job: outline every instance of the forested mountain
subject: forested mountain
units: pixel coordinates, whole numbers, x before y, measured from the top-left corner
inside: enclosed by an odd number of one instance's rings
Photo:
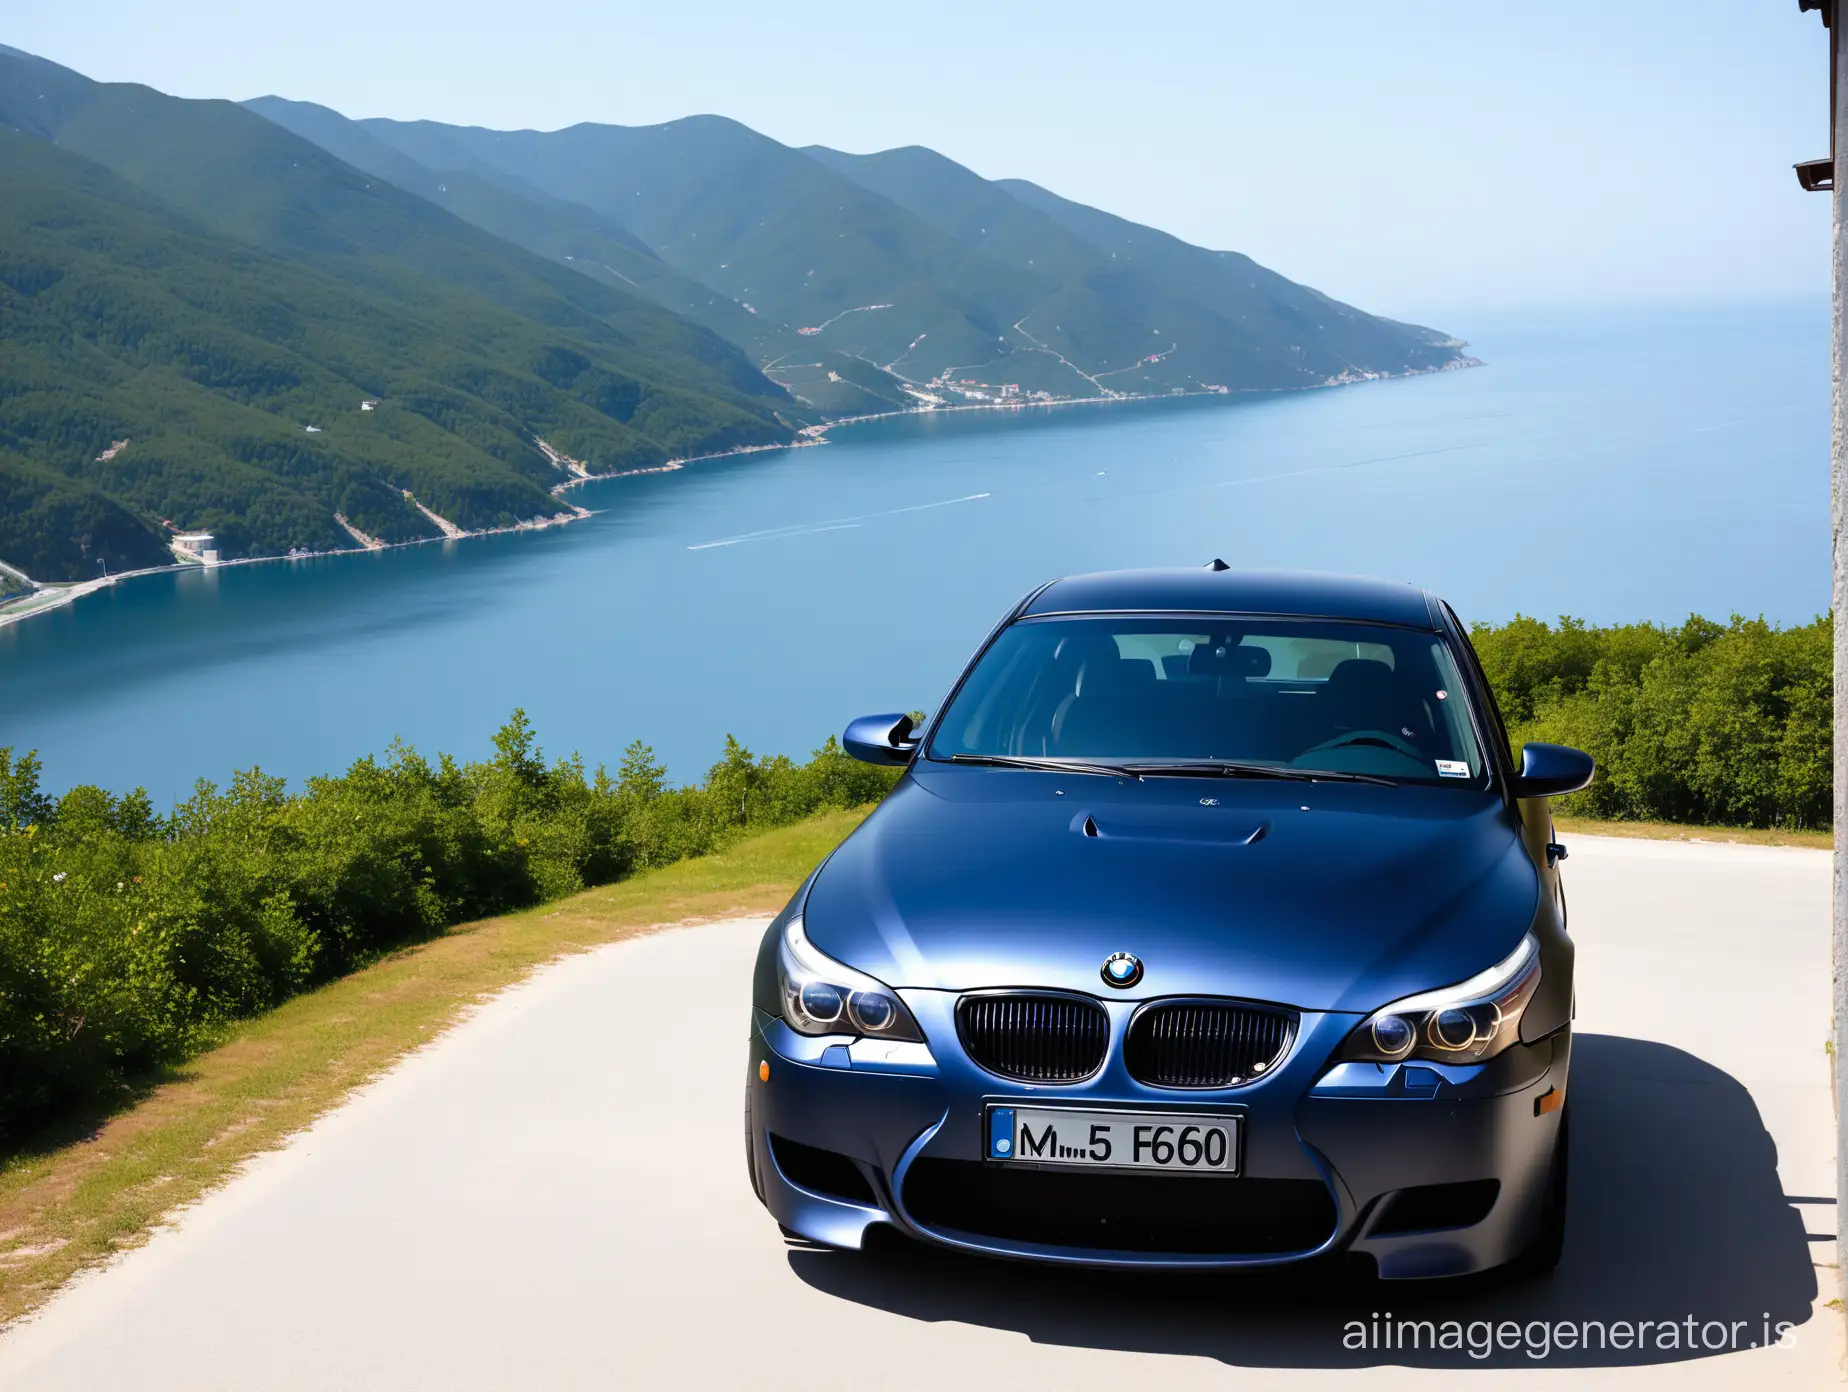
[[[1364,314],[1230,252],[1209,251],[1012,180],[989,181],[936,153],[916,147],[860,157],[818,147],[795,151],[722,117],[700,116],[653,127],[577,126],[554,132],[503,132],[426,122],[354,121],[265,97],[252,105],[349,159],[364,139],[381,177],[432,182],[474,179],[573,204],[580,220],[599,218],[634,234],[669,267],[750,311],[750,316],[701,319],[768,365],[769,374],[809,401],[824,372],[857,363],[855,382],[883,396],[902,386],[940,400],[991,399],[1006,387],[1060,398],[1175,391],[1288,389],[1368,376],[1432,370],[1463,361],[1459,345],[1440,333]],[[622,262],[621,269],[675,309],[700,317],[694,296],[672,293]],[[528,231],[526,245],[556,256],[564,244]],[[393,155],[414,160],[422,175],[385,167]],[[835,383],[825,409],[852,407]],[[790,328],[805,347],[789,352]]]
[[[1231,253],[1205,250],[1015,180],[991,181],[919,147],[862,156],[791,147],[709,115],[641,129],[587,124],[545,134],[349,118],[320,106],[268,97],[244,104],[176,99],[135,84],[105,84],[0,45],[0,559],[45,580],[164,562],[175,530],[211,530],[226,557],[397,541],[544,519],[564,509],[552,489],[574,471],[613,472],[736,447],[789,441],[805,424],[926,404],[1295,388],[1467,363],[1445,334],[1363,314]]]
[[[424,151],[431,164],[420,163],[358,122],[314,104],[264,96],[245,105],[319,145],[343,161],[420,196],[484,230],[611,285],[649,295],[664,306],[740,345],[756,363],[778,362],[777,377],[799,389],[804,404],[838,416],[915,405],[896,379],[856,357],[822,351],[792,327],[746,308],[736,300],[673,268],[626,228],[581,203],[547,194],[519,177],[431,141]],[[788,364],[825,357],[826,367],[789,370]]]
[[[139,87],[100,84],[8,50],[0,59],[0,241],[0,557],[44,580],[165,561],[168,529],[214,531],[226,557],[356,545],[356,532],[387,542],[442,534],[436,516],[467,530],[540,519],[565,509],[550,488],[567,476],[536,440],[598,472],[652,466],[674,456],[791,439],[795,404],[731,345],[635,293],[609,287],[492,237],[437,207],[359,172],[234,103],[179,101]]]
[[[1009,268],[966,248],[882,197],[832,173],[796,151],[723,118],[702,116],[644,129],[582,124],[559,132],[499,132],[421,122],[362,121],[364,131],[433,171],[460,170],[498,181],[511,177],[612,220],[640,237],[668,266],[734,302],[744,318],[713,326],[739,342],[799,397],[843,411],[887,410],[898,401],[914,404],[899,380],[923,383],[949,364],[995,358],[1004,324],[1028,308],[1037,289]],[[871,389],[867,395],[845,397],[829,373]]]
[[[1390,374],[1441,367],[1457,358],[1460,345],[1441,333],[1368,315],[1268,270],[1242,254],[1202,249],[1167,234],[1064,199],[1022,180],[988,181],[933,151],[914,146],[860,157],[813,146],[806,152],[989,256],[1056,282],[1056,288],[1023,324],[1037,340],[1118,391],[1154,392],[1216,383],[1234,387],[1294,387],[1349,375]]]

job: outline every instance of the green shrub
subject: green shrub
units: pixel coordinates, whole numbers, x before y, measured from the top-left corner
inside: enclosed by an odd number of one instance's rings
[[[1598,760],[1599,774],[1590,789],[1559,801],[1562,812],[1613,818],[1764,827],[1810,828],[1829,825],[1832,809],[1832,637],[1829,617],[1784,629],[1736,616],[1725,626],[1694,616],[1681,626],[1627,625],[1599,628],[1565,617],[1555,626],[1520,615],[1506,625],[1476,625],[1471,638],[1504,713],[1515,748],[1532,739],[1582,747]]]
[[[65,1108],[102,1099],[207,1045],[228,1024],[456,923],[540,902],[722,847],[733,839],[830,809],[861,806],[885,795],[895,775],[849,759],[832,738],[806,763],[754,757],[733,738],[703,784],[675,790],[645,744],[629,745],[615,779],[574,757],[547,763],[523,711],[496,734],[494,759],[464,766],[444,756],[433,765],[402,743],[290,795],[282,781],[252,768],[222,790],[204,782],[167,817],[155,815],[146,796],[79,787],[54,800],[41,792],[36,758],[0,748],[0,1152]]]

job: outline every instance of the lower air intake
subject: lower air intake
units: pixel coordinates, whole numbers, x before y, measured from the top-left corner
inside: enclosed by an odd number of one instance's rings
[[[1474,1181],[1407,1188],[1393,1194],[1370,1229],[1370,1237],[1470,1227],[1488,1216],[1499,1195],[1499,1181],[1494,1178]]]
[[[848,1156],[796,1142],[772,1133],[769,1138],[776,1166],[788,1182],[817,1194],[867,1206],[874,1206],[877,1201],[870,1185],[856,1164]]]
[[[904,1184],[903,1199],[912,1219],[928,1228],[1006,1241],[1082,1249],[1185,1255],[1257,1256],[1304,1252],[1318,1247],[1333,1234],[1338,1216],[1327,1187],[1319,1181],[1218,1176],[1099,1173],[1034,1169],[925,1157],[912,1163]]]

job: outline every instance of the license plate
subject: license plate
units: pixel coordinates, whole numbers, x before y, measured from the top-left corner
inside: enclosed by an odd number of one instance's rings
[[[987,1158],[992,1161],[1036,1165],[1237,1174],[1239,1118],[1232,1116],[993,1106],[987,1112]]]

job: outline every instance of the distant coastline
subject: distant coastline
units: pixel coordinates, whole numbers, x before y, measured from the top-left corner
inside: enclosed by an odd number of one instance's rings
[[[778,452],[826,444],[830,432],[849,426],[905,417],[979,411],[1023,412],[1068,407],[1173,400],[1215,396],[1278,395],[1428,375],[1483,366],[1482,360],[1465,356],[1436,368],[1340,377],[1305,387],[1231,389],[1132,393],[1033,401],[973,402],[934,404],[843,417],[799,430],[795,439],[785,443],[747,446],[669,460],[657,465],[605,473],[581,473],[552,486],[551,493],[562,501],[570,490],[588,483],[679,471],[689,465],[759,453]],[[0,628],[51,612],[126,580],[161,574],[374,553],[408,547],[563,526],[596,515],[596,510],[566,504],[570,511],[502,526],[395,542],[231,559],[206,566],[190,561],[143,568],[79,582],[33,582],[29,592],[0,602]]]
[[[211,572],[236,567],[375,553],[407,547],[557,527],[593,515],[590,510],[575,508],[570,512],[492,528],[460,531],[458,536],[441,535],[368,546],[296,551],[284,554],[236,558],[207,565],[196,562],[181,562],[132,570],[78,582],[33,582],[33,590],[0,602],[0,628],[64,607],[83,597],[111,587],[123,581],[154,575],[196,571]]]
[[[965,412],[990,411],[1022,412],[1092,405],[1107,405],[1211,397],[1283,394],[1357,385],[1365,382],[1397,380],[1485,366],[1481,359],[1462,355],[1439,367],[1394,373],[1347,374],[1304,387],[1218,389],[1140,393],[1117,393],[1107,396],[931,404],[841,417],[823,424],[802,428],[796,440],[782,444],[742,446],[728,450],[667,461],[660,465],[598,474],[582,474],[553,486],[552,493],[557,496],[583,484],[637,476],[673,472],[692,464],[756,453],[787,450],[827,443],[828,433],[845,427],[895,418]]]

